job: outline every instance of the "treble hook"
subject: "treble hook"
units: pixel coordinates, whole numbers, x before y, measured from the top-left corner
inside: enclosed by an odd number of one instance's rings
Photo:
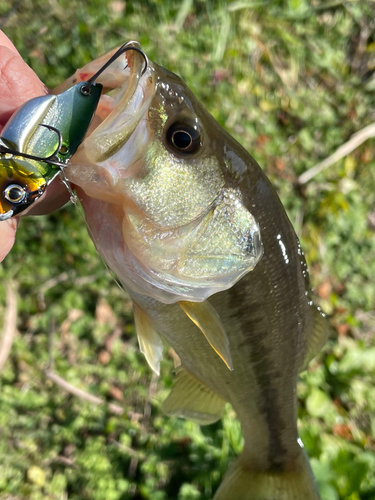
[[[56,128],[50,125],[44,124],[39,124],[39,125],[48,129],[55,132],[58,136],[58,145],[54,152],[49,156],[45,158],[44,159],[43,161],[47,160],[51,158],[56,155],[59,150],[61,149],[63,140],[61,132]]]
[[[101,73],[121,55],[129,50],[133,50],[141,54],[145,61],[145,65],[142,71],[141,76],[143,76],[147,69],[148,65],[148,59],[146,55],[142,50],[138,48],[133,46],[129,46],[129,42],[125,43],[127,44],[122,45],[110,59],[91,77],[83,87],[81,87],[81,92],[87,95],[90,91],[91,86],[95,83],[95,81]]]
[[[49,164],[60,167],[65,167],[66,164],[56,161],[53,159],[61,148],[63,140],[61,132],[56,128],[50,125],[44,124],[40,124],[38,125],[48,129],[55,132],[58,136],[58,146],[52,154],[47,157],[40,157],[22,152],[17,151],[0,145],[0,154],[10,154],[28,159],[31,159]]]

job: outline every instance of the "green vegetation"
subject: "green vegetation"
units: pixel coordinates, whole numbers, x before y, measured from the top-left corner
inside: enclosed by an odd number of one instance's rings
[[[299,429],[321,489],[323,500],[375,500],[375,161],[374,140],[370,140],[299,189],[295,188],[297,176],[328,156],[353,134],[375,120],[375,65],[374,2],[369,0],[246,0],[242,1],[154,0],[145,1],[97,0],[86,3],[75,0],[3,0],[0,5],[0,23],[28,62],[47,85],[53,88],[84,64],[113,47],[131,39],[139,40],[150,59],[181,75],[214,117],[253,154],[274,184],[302,241],[319,303],[330,316],[332,336],[324,350],[301,377],[299,388]],[[222,422],[203,428],[186,421],[164,417],[159,408],[172,383],[173,358],[166,352],[161,377],[156,381],[137,347],[129,301],[105,268],[88,237],[78,209],[70,205],[47,217],[26,218],[21,222],[16,245],[0,269],[0,325],[4,319],[7,281],[12,281],[17,289],[18,304],[17,335],[0,379],[0,499],[142,500],[209,500],[242,443],[239,423],[229,407]],[[55,372],[73,385],[124,408],[123,416],[112,414],[107,406],[96,406],[66,393],[45,376],[51,338]]]

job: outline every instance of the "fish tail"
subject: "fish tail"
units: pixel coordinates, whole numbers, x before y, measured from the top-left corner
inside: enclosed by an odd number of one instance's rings
[[[301,453],[295,463],[295,466],[292,471],[276,472],[260,472],[249,469],[242,456],[239,457],[230,468],[215,495],[213,500],[320,500],[320,496],[318,491],[316,482],[307,457],[301,449]]]

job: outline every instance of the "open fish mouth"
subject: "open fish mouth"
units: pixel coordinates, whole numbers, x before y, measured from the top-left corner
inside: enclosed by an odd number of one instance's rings
[[[148,106],[149,100],[152,96],[152,86],[153,80],[151,74],[151,70],[148,66],[144,71],[145,59],[142,52],[134,51],[130,51],[125,53],[127,60],[124,72],[125,82],[117,88],[114,93],[103,97],[103,102],[105,99],[105,108],[112,109],[109,114],[100,125],[96,128],[95,133],[88,137],[86,143],[87,155],[88,159],[95,163],[100,163],[112,157],[120,150],[130,137],[138,123]],[[126,45],[140,50],[140,46],[135,42]],[[147,96],[147,89],[150,95]],[[127,70],[129,70],[127,79]]]
[[[123,196],[118,184],[124,177],[128,176],[129,165],[134,162],[134,157],[139,149],[140,145],[131,140],[134,130],[145,115],[150,102],[155,92],[155,84],[152,68],[149,64],[144,72],[145,58],[137,51],[128,51],[120,57],[98,77],[97,82],[103,85],[104,91],[99,103],[88,137],[82,143],[72,161],[65,171],[69,181],[82,188],[86,195],[105,201],[122,202]],[[114,50],[78,70],[67,82],[65,86],[91,77],[116,50]],[[148,134],[145,126],[144,134],[139,135],[146,140]],[[129,42],[129,45],[140,48],[138,42]],[[57,91],[61,90],[60,86]]]
[[[155,91],[155,86],[152,69],[149,65],[145,68],[146,56],[140,51],[140,45],[136,42],[129,42],[125,47],[135,47],[138,51],[130,50],[119,57],[95,80],[103,85],[104,91],[98,105],[97,112],[88,136],[78,150],[71,165],[66,169],[67,177],[76,185],[82,187],[87,194],[97,196],[103,193],[103,186],[98,190],[96,184],[101,184],[103,175],[115,190],[116,181],[124,176],[124,166],[129,164],[129,157],[124,162],[124,150],[121,155],[116,154],[122,150],[147,110],[150,101]],[[113,50],[77,71],[65,85],[58,87],[55,91],[60,91],[70,84],[88,80],[102,66],[104,61],[112,56],[117,50]],[[98,183],[93,175],[94,171],[100,172]],[[88,164],[92,165],[90,170],[81,167]],[[108,192],[105,192],[104,199],[108,198]],[[128,155],[130,147],[126,152]]]

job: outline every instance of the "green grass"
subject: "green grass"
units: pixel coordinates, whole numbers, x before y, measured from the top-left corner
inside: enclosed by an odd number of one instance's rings
[[[375,120],[375,99],[372,72],[375,66],[374,1],[287,0],[215,2],[162,0],[130,2],[95,0],[86,5],[76,0],[25,0],[14,8],[14,2],[3,0],[0,7],[2,27],[47,86],[54,87],[90,60],[122,42],[137,38],[150,59],[179,74],[213,115],[257,159],[277,189],[303,244],[318,302],[329,315],[333,334],[325,349],[302,376],[299,385],[299,429],[321,489],[323,500],[375,500],[375,242],[373,217],[375,212],[375,164],[374,139],[369,141],[311,181],[302,191],[295,188],[297,176],[329,155],[354,133]],[[242,445],[240,427],[230,407],[222,422],[203,428],[186,421],[164,417],[159,406],[172,384],[173,359],[166,353],[160,379],[156,381],[137,347],[129,301],[116,285],[96,253],[76,208],[69,206],[47,217],[25,218],[20,225],[16,246],[0,268],[0,322],[4,318],[7,280],[17,286],[18,306],[17,335],[0,380],[0,499],[142,500],[209,500]],[[48,362],[48,336],[53,339],[54,370],[72,384],[124,408],[122,417],[66,394],[43,375]]]

